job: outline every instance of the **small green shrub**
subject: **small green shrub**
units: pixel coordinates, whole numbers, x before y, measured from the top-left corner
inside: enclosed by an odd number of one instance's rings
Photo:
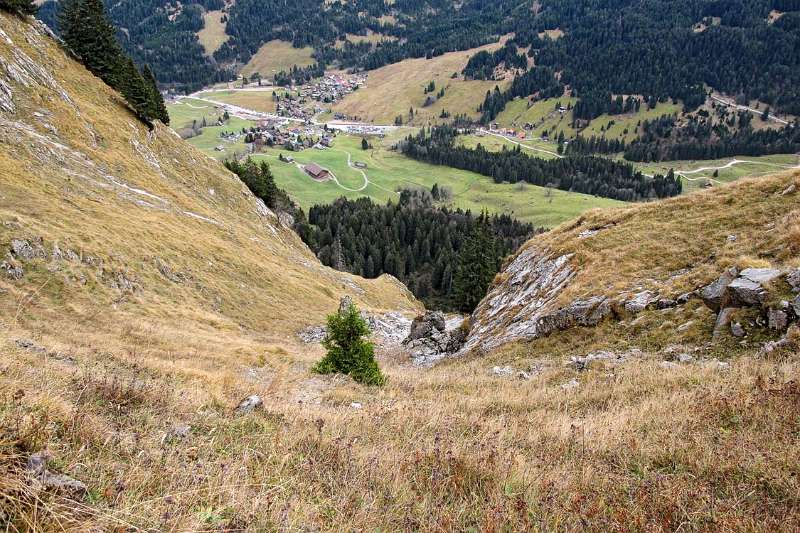
[[[383,385],[386,379],[381,372],[374,357],[374,345],[363,337],[369,336],[369,329],[366,322],[362,319],[355,305],[351,304],[346,308],[327,317],[327,333],[323,343],[327,351],[326,356],[313,367],[312,371],[322,374],[337,373],[348,374],[357,382],[369,385]]]

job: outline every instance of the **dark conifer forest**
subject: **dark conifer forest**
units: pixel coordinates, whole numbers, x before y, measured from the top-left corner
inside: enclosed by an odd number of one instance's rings
[[[567,86],[581,100],[576,115],[586,119],[608,111],[613,104],[609,94],[641,95],[646,100],[678,99],[691,111],[705,100],[705,86],[745,100],[760,100],[780,112],[800,115],[800,6],[796,0],[615,0],[543,0],[535,2],[468,0],[399,0],[390,4],[380,0],[357,0],[346,2],[259,0],[240,0],[225,8],[222,0],[193,0],[176,4],[162,0],[124,0],[107,5],[112,19],[120,29],[123,46],[138,64],[152,64],[160,82],[188,90],[230,77],[235,66],[246,63],[264,42],[278,38],[316,49],[315,58],[320,65],[369,70],[411,57],[432,57],[450,51],[467,49],[496,41],[503,35],[514,33],[514,40],[497,52],[476,54],[463,74],[477,79],[492,79],[494,66],[527,68],[517,49],[526,48],[535,65],[526,80],[512,87],[505,100],[538,92],[552,94]],[[203,27],[202,13],[226,8],[228,40],[211,58],[205,55],[195,33]],[[394,39],[374,45],[367,43],[332,46],[347,34],[365,35],[370,30]],[[54,1],[44,2],[38,16],[57,27]],[[493,95],[483,106],[485,117],[491,119],[504,104]],[[552,39],[543,32],[558,29],[564,36]],[[776,20],[769,19],[772,9],[783,14]],[[391,14],[393,23],[381,18]],[[557,81],[550,75],[559,72]]]
[[[380,205],[367,198],[352,200],[342,198],[329,205],[316,205],[309,210],[307,223],[298,228],[301,237],[315,253],[323,264],[370,278],[388,273],[403,281],[417,297],[434,307],[469,311],[484,294],[491,279],[498,270],[503,258],[513,252],[537,231],[532,225],[520,222],[506,215],[475,215],[467,211],[436,207],[437,186],[432,190],[403,190],[398,202]],[[478,284],[467,273],[471,268],[482,274]],[[479,249],[481,254],[467,252]]]

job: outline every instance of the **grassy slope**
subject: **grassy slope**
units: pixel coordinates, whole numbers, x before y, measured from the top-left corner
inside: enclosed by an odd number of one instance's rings
[[[273,40],[262,45],[246,65],[242,68],[241,73],[248,76],[258,71],[266,79],[271,79],[274,74],[281,71],[288,71],[292,66],[296,65],[301,67],[310,65],[314,63],[312,56],[313,49],[309,47],[301,48],[294,48],[291,43],[285,41]]]
[[[461,114],[478,117],[477,108],[482,101],[486,92],[496,85],[505,86],[506,82],[480,81],[464,81],[460,74],[471,55],[480,50],[493,50],[500,47],[499,43],[465,51],[447,53],[431,59],[409,59],[371,71],[365,87],[349,95],[333,106],[333,110],[368,121],[390,125],[399,114],[407,122],[409,109],[413,107],[416,114],[413,124],[419,125],[440,122],[439,115],[444,108],[452,115]],[[435,81],[437,93],[440,88],[445,87],[445,96],[427,108],[423,107],[426,97],[423,91],[430,81]],[[450,78],[454,72],[460,75],[455,79]]]
[[[385,352],[379,357],[390,382],[382,389],[360,387],[347,380],[313,377],[307,369],[322,354],[316,345],[293,349],[291,328],[318,317],[333,301],[328,269],[306,276],[312,259],[280,228],[278,241],[252,213],[252,203],[230,175],[161,128],[150,138],[114,101],[110,93],[48,43],[45,60],[71,92],[83,118],[40,87],[13,90],[22,110],[13,119],[33,122],[32,109],[50,108],[63,138],[117,175],[166,196],[175,205],[218,217],[228,225],[219,231],[172,212],[154,212],[131,203],[121,191],[103,189],[64,171],[78,168],[99,180],[105,179],[73,158],[53,159],[55,153],[2,127],[0,242],[6,244],[10,234],[29,233],[104,257],[108,269],[126,265],[141,276],[145,291],[122,298],[89,272],[86,286],[61,280],[82,272],[76,264],[54,273],[35,263],[23,282],[0,281],[0,489],[6,515],[28,530],[302,530],[493,530],[674,531],[795,530],[800,527],[797,356],[736,361],[729,373],[689,366],[666,373],[654,360],[576,373],[563,367],[565,358],[593,348],[639,343],[638,329],[571,330],[531,346],[514,347],[485,359],[459,360],[428,370],[411,368],[399,353]],[[703,258],[706,244],[726,258],[794,242],[785,252],[798,256],[797,197],[777,197],[786,177],[739,183],[715,196],[707,193],[661,203],[586,215],[583,224],[623,222],[594,240],[576,241],[574,223],[541,238],[566,249],[584,243],[583,254],[601,269],[593,277],[602,286],[604,276],[661,273],[662,247]],[[40,489],[23,470],[28,454],[45,448],[52,454],[51,468],[83,480],[91,494],[79,503]],[[529,381],[494,378],[488,370],[494,364],[528,365],[533,359],[546,367]],[[166,283],[144,265],[153,254],[193,276],[186,284]],[[255,392],[265,397],[265,409],[239,417],[231,409],[241,397]],[[39,59],[17,29],[18,22],[0,14],[0,27],[27,53]],[[131,150],[131,138],[158,154],[161,174]],[[161,439],[176,424],[191,425],[184,441]],[[45,353],[25,350],[13,341],[24,336],[46,347]],[[377,293],[369,283],[367,297],[382,295],[384,305],[394,304],[387,287]],[[206,300],[220,294],[223,313],[207,309]],[[581,386],[567,392],[559,386],[574,377]],[[733,248],[724,237],[732,230],[741,236]],[[0,39],[0,56],[9,59],[9,48]],[[289,327],[277,327],[290,306]],[[612,246],[610,256],[593,246]]]
[[[210,11],[204,14],[204,27],[197,33],[200,43],[204,48],[207,55],[211,55],[215,52],[226,42],[229,37],[225,32],[225,24],[221,20],[223,13],[222,11]]]
[[[471,172],[414,161],[398,153],[390,151],[376,139],[371,140],[376,149],[365,151],[360,148],[360,137],[339,135],[332,150],[309,150],[290,154],[300,163],[315,162],[333,171],[342,185],[351,189],[359,189],[365,181],[361,173],[347,165],[347,151],[351,154],[352,160],[366,162],[368,167],[365,171],[370,181],[366,189],[356,192],[346,191],[331,181],[320,183],[313,180],[294,165],[279,162],[277,158],[280,151],[273,149],[255,157],[267,157],[278,185],[286,190],[305,208],[318,203],[328,203],[341,196],[353,198],[365,195],[380,203],[396,198],[396,190],[406,187],[432,187],[434,183],[447,187],[454,193],[451,205],[478,212],[484,209],[497,213],[506,213],[539,226],[552,227],[591,208],[619,206],[620,202],[581,194],[555,191],[551,197],[545,197],[545,188],[529,185],[496,184],[490,179]]]

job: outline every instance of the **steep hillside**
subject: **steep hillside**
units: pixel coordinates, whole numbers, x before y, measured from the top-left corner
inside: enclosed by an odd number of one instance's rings
[[[482,50],[492,51],[500,48],[506,39],[500,42],[464,51],[451,52],[429,59],[420,58],[404,60],[369,72],[366,86],[348,96],[333,106],[333,111],[363,120],[383,124],[392,124],[396,117],[402,117],[403,122],[418,125],[447,122],[439,116],[445,110],[451,118],[462,113],[474,119],[479,116],[477,109],[487,92],[497,86],[503,88],[509,83],[505,80],[495,81],[465,80],[461,73],[471,56]],[[432,80],[436,89],[429,96],[424,90]],[[433,98],[443,88],[445,94],[439,99]],[[428,96],[434,100],[429,106],[424,105]],[[414,119],[409,118],[409,108],[414,108]]]
[[[281,335],[318,320],[336,306],[341,293],[350,292],[368,308],[412,306],[401,287],[389,280],[363,281],[321,267],[293,232],[249,193],[243,184],[214,161],[191,148],[164,126],[150,133],[137,122],[114,93],[71,60],[37,28],[17,24],[3,16],[0,55],[6,73],[2,87],[2,143],[2,243],[10,255],[7,263],[25,272],[19,280],[9,281],[3,299],[8,309],[14,309],[27,292],[37,287],[37,297],[16,312],[16,323],[34,328],[40,312],[73,313],[77,316],[94,316],[110,325],[131,314],[150,317],[162,324],[191,322]],[[15,248],[16,240],[28,242],[33,251],[29,253]]]
[[[542,338],[555,331],[581,326],[594,326],[607,320],[623,324],[626,336],[643,332],[664,344],[680,342],[702,343],[714,329],[720,304],[702,305],[703,289],[731,268],[738,273],[748,268],[767,269],[780,274],[765,281],[766,295],[758,305],[730,305],[734,308],[763,307],[765,317],[774,309],[800,304],[788,286],[800,288],[791,272],[800,279],[800,207],[797,200],[800,176],[797,172],[748,180],[663,202],[645,204],[615,210],[593,211],[527,243],[498,276],[491,291],[473,315],[474,325],[467,348],[491,349],[509,342]]]

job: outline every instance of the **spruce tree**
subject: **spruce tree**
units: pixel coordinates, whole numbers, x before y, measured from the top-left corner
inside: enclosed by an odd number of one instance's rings
[[[460,254],[456,271],[453,280],[454,303],[462,312],[472,312],[480,301],[485,295],[488,287],[498,269],[498,259],[495,240],[491,234],[489,228],[487,215],[483,214],[476,222]]]
[[[145,65],[143,69],[142,76],[150,92],[150,115],[151,117],[159,120],[166,125],[168,125],[170,120],[168,112],[163,98],[158,88],[157,82],[153,73],[149,65]]]
[[[130,57],[124,57],[119,89],[138,117],[147,124],[151,126],[152,113],[152,98],[151,91],[146,82]]]
[[[322,374],[336,373],[349,374],[355,381],[368,385],[383,385],[386,379],[382,374],[374,357],[374,347],[372,343],[364,339],[370,332],[368,326],[353,303],[329,316],[327,320],[327,332],[322,344],[327,350],[326,356],[313,367],[312,371]]]
[[[0,0],[0,9],[21,15],[35,15],[38,9],[32,0]]]

